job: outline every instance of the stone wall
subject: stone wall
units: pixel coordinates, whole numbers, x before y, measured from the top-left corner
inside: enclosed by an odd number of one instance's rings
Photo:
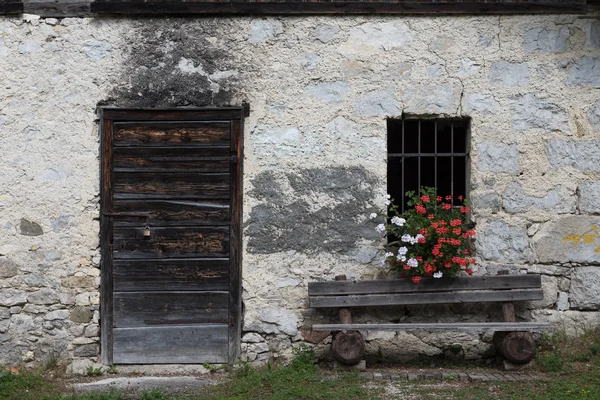
[[[0,17],[0,149],[0,278],[0,362],[42,362],[52,356],[96,359],[99,346],[99,146],[96,106],[164,107],[251,104],[251,114],[245,124],[243,300],[245,304],[243,358],[254,362],[288,357],[292,343],[302,341],[312,322],[333,320],[336,314],[316,312],[307,308],[307,281],[330,279],[343,272],[351,279],[385,278],[389,274],[382,268],[383,242],[366,216],[383,205],[386,189],[386,118],[405,116],[471,117],[471,198],[478,237],[476,274],[494,274],[500,269],[543,274],[545,299],[519,308],[520,318],[553,321],[572,334],[600,322],[600,195],[600,15],[595,10],[588,15],[423,17],[341,17],[137,19],[118,18],[54,19]],[[463,334],[415,335],[394,332],[368,334],[369,358],[382,356],[402,360],[419,355],[440,355],[462,343],[459,353],[468,359],[491,353],[489,337]],[[500,317],[498,307],[400,307],[357,314],[358,321],[483,320]]]

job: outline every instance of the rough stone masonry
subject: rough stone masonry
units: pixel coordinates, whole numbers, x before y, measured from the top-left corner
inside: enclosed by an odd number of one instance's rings
[[[404,116],[470,117],[471,164],[469,190],[477,233],[477,274],[495,274],[499,269],[543,274],[544,299],[517,309],[520,318],[549,322],[573,335],[600,323],[600,12],[592,10],[588,15],[408,17],[357,16],[241,18],[78,18],[0,17],[0,170],[0,363],[39,363],[57,355],[85,366],[99,358],[99,140],[96,106],[164,107],[250,104],[252,112],[245,122],[243,297],[245,309],[242,359],[257,363],[290,357],[292,344],[303,341],[313,322],[331,320],[335,315],[307,309],[307,281],[331,279],[342,272],[352,279],[388,278],[389,274],[380,264],[384,242],[366,216],[383,205],[386,192],[386,119]],[[493,353],[489,335],[387,332],[367,334],[369,359],[404,359],[453,353],[469,359]],[[446,307],[398,307],[357,313],[357,321],[486,320],[499,317],[499,309],[458,306]],[[324,344],[317,347],[327,357]]]

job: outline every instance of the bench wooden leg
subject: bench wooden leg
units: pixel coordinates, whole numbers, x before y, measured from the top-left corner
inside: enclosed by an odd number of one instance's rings
[[[534,358],[536,352],[535,343],[531,334],[527,332],[495,332],[493,339],[495,347],[498,353],[502,354],[507,360],[516,364],[524,364],[530,361]]]
[[[361,361],[365,352],[365,341],[362,335],[359,331],[347,331],[345,332],[336,332],[334,333],[331,347],[334,359],[341,363],[348,365],[354,365]],[[339,311],[340,324],[352,324],[352,318],[350,308],[340,308]],[[335,277],[335,281],[346,281],[346,275],[339,275]]]

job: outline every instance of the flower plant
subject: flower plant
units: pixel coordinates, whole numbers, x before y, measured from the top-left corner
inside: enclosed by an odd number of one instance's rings
[[[460,195],[457,199],[463,203],[460,207],[452,207],[452,196],[438,197],[434,188],[423,187],[420,195],[412,191],[405,193],[408,199],[408,208],[404,213],[400,213],[400,209],[388,195],[388,213],[383,215],[386,217],[386,223],[379,224],[376,229],[381,233],[392,236],[397,242],[399,246],[396,254],[390,252],[386,253],[383,263],[388,265],[390,269],[397,270],[402,278],[409,278],[416,284],[420,283],[422,277],[432,277],[437,278],[448,277],[453,278],[461,271],[472,274],[471,265],[476,262],[471,256],[469,245],[470,239],[475,236],[475,231],[466,225],[466,215],[469,211],[466,200]],[[377,218],[380,214],[372,213],[371,218]]]

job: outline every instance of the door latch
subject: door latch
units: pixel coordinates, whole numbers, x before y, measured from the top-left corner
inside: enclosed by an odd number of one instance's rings
[[[143,236],[146,238],[149,238],[151,234],[150,229],[150,220],[151,216],[150,213],[142,212],[121,212],[119,213],[105,213],[102,215],[109,217],[138,217],[146,219]]]

